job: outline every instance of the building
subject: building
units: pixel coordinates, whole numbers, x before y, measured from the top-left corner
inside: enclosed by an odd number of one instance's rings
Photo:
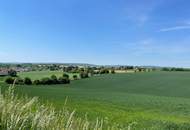
[[[0,69],[0,76],[8,76],[9,74],[8,73],[8,69]]]

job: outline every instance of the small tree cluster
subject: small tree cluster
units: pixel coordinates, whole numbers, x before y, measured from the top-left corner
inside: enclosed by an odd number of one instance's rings
[[[27,77],[24,79],[24,84],[29,85],[33,84],[32,83],[31,79]]]
[[[89,76],[87,72],[82,72],[81,71],[80,76],[83,80],[83,78],[88,78]]]
[[[34,80],[33,83],[35,85],[46,85],[61,84],[69,84],[70,82],[69,76],[67,74],[63,74],[63,76],[58,78],[57,77],[56,75],[52,75],[49,79],[49,77],[42,78],[41,80]]]
[[[15,79],[16,78],[8,77],[5,79],[5,82],[8,84],[13,84],[13,83]]]
[[[78,79],[78,76],[77,75],[73,75],[73,79],[76,80]]]
[[[108,74],[109,72],[109,70],[107,69],[102,69],[101,71],[100,69],[100,74]]]
[[[15,77],[17,76],[17,72],[14,70],[12,69],[8,71],[8,75],[14,77]]]
[[[113,68],[111,71],[111,74],[115,74],[115,70]]]
[[[69,78],[69,75],[65,73],[63,75],[64,78]]]
[[[182,68],[173,68],[165,67],[161,69],[163,70],[161,71],[190,71],[190,69]]]
[[[50,78],[48,77],[43,78],[40,80],[38,79],[33,81],[33,83],[31,79],[27,77],[23,79],[19,77],[18,78],[10,77],[6,78],[5,82],[8,84],[13,84],[15,80],[15,84],[24,85],[33,85],[31,84],[38,85],[46,85],[61,84],[69,84],[70,82],[69,76],[65,74],[63,76],[58,78],[54,75],[53,74]],[[75,78],[77,78],[76,76]]]
[[[23,79],[19,77],[17,78],[11,77],[7,77],[5,81],[7,84],[13,84],[15,81],[15,84],[24,85],[24,84],[29,85],[33,84],[32,83],[32,80],[31,79],[27,77]]]

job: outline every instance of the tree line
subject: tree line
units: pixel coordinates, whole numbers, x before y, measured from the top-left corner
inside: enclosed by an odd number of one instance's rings
[[[20,85],[33,85],[31,84],[36,85],[46,85],[61,84],[69,84],[70,82],[69,76],[68,74],[64,74],[60,77],[58,79],[56,75],[52,75],[51,77],[45,77],[41,79],[34,80],[32,81],[29,77],[25,77],[24,79],[20,77],[10,77],[6,78],[5,82],[8,84],[12,84],[14,83]],[[76,79],[78,78],[77,75],[73,75],[73,79],[77,80]]]
[[[190,69],[186,68],[177,68],[171,67],[173,68],[165,67],[161,69],[163,70],[161,71],[190,71]]]

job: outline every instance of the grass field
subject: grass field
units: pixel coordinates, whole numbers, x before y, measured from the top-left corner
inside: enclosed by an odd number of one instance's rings
[[[60,77],[64,74],[63,73],[62,71],[37,71],[39,72],[35,71],[30,71],[32,72],[28,72],[18,73],[18,76],[22,78],[29,77],[33,80],[40,79],[46,77],[51,77],[53,75],[57,75],[55,76]],[[70,74],[69,75],[72,80],[72,77],[74,74]],[[79,75],[77,74],[75,74],[75,75]]]
[[[19,93],[26,93],[30,96],[39,96],[42,102],[46,102],[47,100],[53,103],[57,108],[61,108],[64,103],[66,97],[68,97],[68,101],[67,106],[71,109],[76,109],[78,116],[85,114],[83,113],[88,113],[90,119],[97,117],[107,117],[112,122],[119,123],[125,125],[132,122],[136,122],[136,128],[167,129],[173,128],[182,129],[190,129],[190,72],[151,72],[149,73],[144,73],[114,74],[97,76],[82,80],[72,81],[70,85],[62,85],[40,86],[18,86],[17,89]],[[33,72],[31,73],[24,73],[19,75],[30,77],[34,79],[38,77],[35,76],[44,76],[38,73]]]

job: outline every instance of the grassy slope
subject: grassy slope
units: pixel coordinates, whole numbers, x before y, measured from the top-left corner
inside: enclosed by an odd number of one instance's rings
[[[11,86],[4,94],[0,93],[0,130],[109,130],[121,130],[119,126],[117,125],[111,125],[106,121],[102,119],[91,121],[89,123],[88,119],[83,116],[83,118],[75,116],[75,111],[71,112],[65,107],[60,111],[55,110],[55,108],[51,105],[44,104],[40,104],[40,103],[36,97],[32,98],[24,97],[19,97],[18,99],[18,96],[14,94],[14,86]],[[122,129],[126,129],[124,128],[122,127]]]
[[[82,113],[89,113],[91,118],[98,116],[107,116],[111,120],[115,122],[123,123],[135,121],[138,122],[138,127],[147,127],[153,126],[158,127],[154,124],[160,124],[159,122],[167,121],[180,124],[190,122],[190,86],[189,88],[190,80],[190,73],[186,72],[153,72],[149,73],[122,74],[108,75],[103,75],[98,77],[94,77],[87,79],[82,80],[74,81],[69,85],[40,86],[30,86],[30,88],[22,86],[18,88],[20,92],[27,93],[32,96],[40,96],[44,100],[48,99],[52,101],[58,108],[62,106],[67,95],[69,98],[68,105],[72,108],[77,108],[78,114],[82,115]]]

